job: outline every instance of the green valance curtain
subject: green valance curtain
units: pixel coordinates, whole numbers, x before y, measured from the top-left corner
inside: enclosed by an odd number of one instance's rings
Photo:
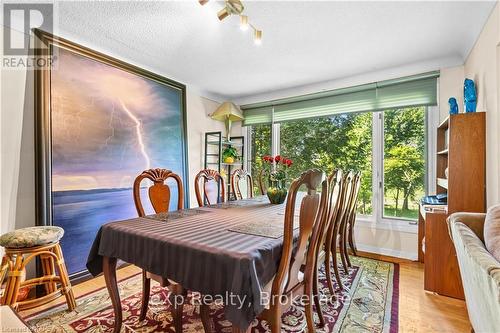
[[[241,106],[245,117],[243,124],[245,126],[289,121],[310,118],[330,116],[336,114],[356,112],[371,112],[388,109],[417,106],[426,106],[437,105],[437,80],[439,72],[428,73],[347,88],[283,99],[272,101]]]

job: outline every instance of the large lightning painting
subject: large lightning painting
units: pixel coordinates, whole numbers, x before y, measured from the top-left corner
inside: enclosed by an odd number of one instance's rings
[[[86,257],[99,226],[105,223],[137,216],[134,205],[131,187],[136,176],[148,168],[167,168],[184,177],[184,159],[182,91],[176,87],[109,65],[64,49],[60,48],[51,73],[52,174],[53,224],[65,228],[65,235],[62,241],[63,251],[70,274],[85,270]],[[171,201],[175,207],[177,191],[173,188]]]

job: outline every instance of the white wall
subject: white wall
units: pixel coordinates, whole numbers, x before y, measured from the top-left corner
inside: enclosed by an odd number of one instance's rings
[[[500,168],[499,158],[500,154],[500,125],[499,95],[500,84],[498,72],[500,66],[498,52],[498,46],[500,42],[500,4],[497,4],[489,18],[467,59],[464,65],[464,71],[465,77],[473,79],[476,82],[478,94],[478,101],[477,110],[486,112],[486,129],[487,133],[486,148],[487,192],[487,205],[490,206],[500,202],[500,184],[499,180]]]
[[[208,115],[215,111],[220,103],[199,96],[195,93],[191,93],[188,88],[187,99],[187,103],[188,111],[187,115],[188,135],[189,169],[190,178],[189,183],[190,201],[191,207],[196,207],[197,203],[194,188],[194,177],[200,170],[204,168],[204,132],[221,131],[225,133],[224,123],[212,120]],[[232,124],[231,135],[236,136],[241,135],[242,130],[240,122]]]
[[[19,69],[1,69],[1,107],[0,120],[1,132],[0,141],[1,149],[0,178],[1,194],[0,229],[1,233],[14,229],[34,225],[35,221],[34,176],[35,172],[34,165],[34,134],[33,79],[32,72]],[[3,37],[3,25],[1,33]]]
[[[460,112],[463,112],[463,105],[464,101],[463,96],[464,67],[463,65],[454,67],[441,69],[440,73],[439,84],[439,122],[447,117],[449,113],[449,108],[448,99],[451,97],[456,97]]]
[[[452,96],[457,97],[460,112],[464,112],[463,107],[463,82],[466,77],[475,80],[478,96],[477,112],[486,112],[486,139],[487,207],[500,203],[500,107],[500,33],[500,4],[497,4],[492,12],[475,44],[467,58],[464,65],[441,70],[440,85],[440,119],[443,120],[448,114],[448,98]]]

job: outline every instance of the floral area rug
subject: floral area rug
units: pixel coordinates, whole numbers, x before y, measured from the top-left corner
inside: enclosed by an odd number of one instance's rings
[[[344,290],[336,292],[335,298],[330,297],[323,271],[320,275],[320,283],[322,287],[322,308],[326,323],[325,327],[316,329],[317,332],[384,332],[393,333],[398,331],[398,320],[399,268],[397,264],[357,257],[351,257],[352,267],[347,275],[340,269]],[[114,321],[113,313],[108,293],[104,287],[78,298],[75,311],[67,312],[65,303],[24,318],[35,332],[51,333],[72,332],[111,332]],[[168,290],[153,283],[147,319],[139,321],[141,289],[141,275],[137,274],[118,282],[122,302],[123,314],[122,332],[164,332],[175,333],[168,303]],[[296,302],[282,317],[283,323],[282,328],[284,332],[306,332],[306,321],[301,302]],[[204,332],[200,318],[198,305],[191,305],[188,299],[184,307],[183,322],[183,333]],[[211,305],[211,318],[216,332],[231,332],[231,323],[225,319],[222,305]],[[270,332],[267,322],[260,320],[253,320],[251,331],[256,333]]]

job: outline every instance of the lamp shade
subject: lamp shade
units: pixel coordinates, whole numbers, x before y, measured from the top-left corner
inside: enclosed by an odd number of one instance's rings
[[[233,121],[240,121],[244,119],[243,113],[242,112],[238,106],[231,102],[224,102],[217,108],[215,112],[211,114],[211,118],[215,120],[224,121],[228,120]]]

